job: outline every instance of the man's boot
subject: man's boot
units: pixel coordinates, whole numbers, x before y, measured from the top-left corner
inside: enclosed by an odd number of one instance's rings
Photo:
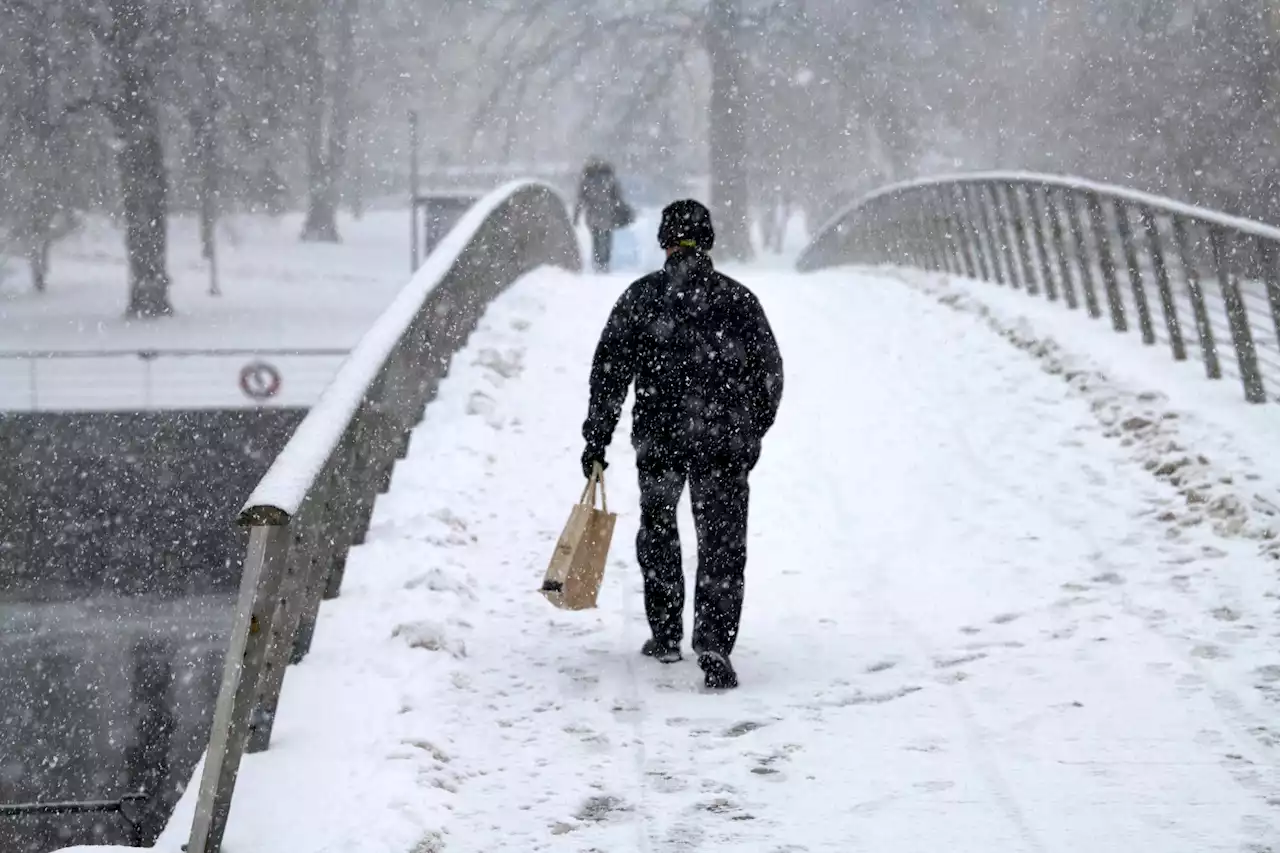
[[[641,651],[644,656],[652,657],[665,664],[671,664],[682,660],[682,655],[679,646],[662,642],[655,638],[651,638],[643,644]]]
[[[704,687],[719,690],[736,688],[738,684],[736,673],[727,657],[717,652],[702,652],[698,658],[698,663],[704,673]]]

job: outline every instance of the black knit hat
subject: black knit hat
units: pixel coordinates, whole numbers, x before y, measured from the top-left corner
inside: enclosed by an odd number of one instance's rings
[[[658,243],[661,248],[667,249],[679,246],[686,246],[708,252],[713,248],[715,236],[709,211],[703,204],[691,199],[677,200],[663,209],[658,234]]]

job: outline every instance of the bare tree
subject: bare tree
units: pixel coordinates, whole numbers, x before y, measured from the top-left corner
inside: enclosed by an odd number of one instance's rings
[[[747,182],[747,158],[746,129],[747,103],[743,83],[743,61],[741,39],[741,13],[736,0],[710,0],[705,39],[712,71],[711,78],[709,133],[708,141],[711,179],[711,209],[716,212],[719,223],[717,239],[723,253],[734,260],[748,260],[752,255],[750,231],[749,190]]]
[[[309,14],[304,24],[303,53],[308,88],[307,139],[307,158],[309,177],[309,201],[301,238],[306,241],[336,242],[340,239],[336,220],[340,185],[347,156],[348,139],[352,120],[352,78],[355,72],[355,28],[358,0],[337,0],[332,73],[328,72],[324,47],[322,5],[319,0],[308,4]]]
[[[54,104],[54,63],[53,24],[56,7],[41,0],[12,0],[1,18],[4,31],[16,35],[14,65],[19,71],[8,92],[3,150],[0,154],[0,197],[3,201],[10,234],[29,263],[33,287],[40,292],[46,290],[51,242],[60,234],[55,220],[62,200],[56,156],[68,116],[60,114]]]
[[[718,224],[717,247],[722,254],[739,261],[751,257],[746,132],[747,94],[743,85],[743,16],[738,0],[711,0],[693,5],[677,0],[660,0],[641,10],[614,14],[599,8],[566,7],[557,0],[543,0],[508,9],[487,40],[505,60],[504,72],[477,114],[477,124],[485,123],[501,104],[520,104],[539,83],[545,91],[568,81],[575,83],[573,97],[582,98],[590,91],[594,107],[587,116],[599,115],[598,100],[619,96],[642,105],[628,112],[632,117],[651,105],[661,109],[671,91],[653,92],[648,84],[657,79],[668,83],[693,50],[703,53],[709,66],[711,83],[706,95],[708,160],[711,173],[711,205]],[[615,79],[597,82],[589,89],[579,77],[590,62],[614,51],[613,58],[600,69]],[[558,25],[540,29],[534,22],[549,17]],[[679,92],[685,96],[698,91],[680,87]],[[628,85],[638,75],[641,85]],[[633,59],[631,70],[620,68]]]

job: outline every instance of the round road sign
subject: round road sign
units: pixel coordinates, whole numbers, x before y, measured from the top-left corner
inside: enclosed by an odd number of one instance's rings
[[[242,391],[249,397],[256,400],[264,400],[275,396],[281,388],[282,378],[277,368],[269,363],[261,361],[255,361],[247,364],[241,369],[239,376],[239,384]]]

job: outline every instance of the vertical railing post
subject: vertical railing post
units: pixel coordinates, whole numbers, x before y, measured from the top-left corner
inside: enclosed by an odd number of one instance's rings
[[[898,264],[928,270],[931,266],[927,251],[927,242],[924,238],[924,225],[918,210],[909,210],[902,200],[901,193],[896,193],[891,203],[893,227],[902,242]]]
[[[339,450],[343,455],[341,466],[338,470],[342,472],[340,480],[331,497],[333,502],[327,519],[332,557],[332,561],[323,598],[329,600],[337,597],[340,591],[353,540],[352,530],[354,525],[356,502],[355,497],[358,487],[353,476],[357,459],[354,444],[355,430],[349,430]]]
[[[1089,316],[1099,319],[1102,315],[1093,275],[1093,266],[1090,258],[1074,190],[1064,190],[1064,201],[1069,221],[1072,239],[1076,249],[1078,263],[1081,271],[1081,283]]]
[[[945,208],[935,187],[925,187],[920,190],[921,205],[927,212],[928,219],[934,224],[934,232],[942,264],[942,271],[952,275],[962,275],[955,244],[955,240]]]
[[[991,195],[989,185],[974,184],[974,193],[977,198],[977,204],[982,216],[982,222],[990,252],[990,264],[997,284],[1005,284],[1005,278],[1000,259],[1000,249],[996,239],[996,232],[993,223],[994,215],[990,209],[991,205]]]
[[[1220,362],[1217,352],[1214,333],[1210,322],[1197,268],[1192,259],[1186,233],[1186,227],[1182,218],[1175,215],[1172,220],[1173,233],[1180,263],[1183,269],[1190,298],[1204,365],[1207,377],[1211,379],[1218,379],[1222,377]]]
[[[917,218],[923,243],[924,255],[927,261],[928,268],[936,272],[947,272],[945,253],[937,233],[936,220],[932,217],[926,194],[918,191],[904,199],[904,204],[909,207],[914,206],[918,214]]]
[[[958,185],[952,184],[946,189],[939,187],[939,195],[950,212],[949,219],[951,227],[958,238],[963,266],[964,276],[971,278],[977,278],[975,253],[971,241],[970,225],[968,221],[967,213],[964,209]]]
[[[1008,183],[1004,188],[1012,222],[1017,252],[1025,288],[1028,294],[1035,295],[1040,291],[1036,280],[1036,274],[1031,265],[1025,216],[1026,212],[1023,204],[1020,184]]]
[[[932,271],[936,269],[932,246],[928,236],[927,227],[922,211],[909,204],[905,198],[898,197],[895,218],[899,232],[904,235],[910,248],[908,252],[911,264],[920,268]]]
[[[1117,233],[1119,237],[1131,287],[1143,342],[1149,345],[1155,344],[1156,340],[1149,304],[1129,221],[1129,206],[1123,202],[1114,201],[1111,206],[1116,220]]]
[[[266,651],[254,695],[254,706],[246,748],[249,753],[265,751],[269,746],[286,670],[289,665],[305,602],[310,568],[316,548],[317,508],[315,500],[309,496],[289,525],[289,547],[284,566]]]
[[[1103,207],[1099,198],[1091,193],[1086,196],[1086,203],[1109,309],[1114,330],[1118,332],[1126,332],[1128,327],[1124,306],[1119,289],[1114,258],[1112,254]]]
[[[1039,202],[1040,187],[1033,184],[1026,187],[1026,201],[1028,218],[1032,226],[1034,245],[1039,272],[1047,298],[1051,301],[1057,301],[1058,294],[1048,254],[1047,243],[1044,232],[1044,222],[1043,209]]]
[[[980,201],[975,201],[970,191],[970,185],[962,182],[959,186],[959,191],[966,220],[969,225],[981,279],[990,282],[993,277],[988,264],[988,254],[983,232],[983,219]]]
[[[1277,269],[1277,258],[1280,254],[1277,250],[1277,244],[1268,238],[1258,236],[1257,241],[1258,255],[1268,299],[1274,329],[1277,352],[1280,353],[1280,273]]]
[[[219,853],[230,809],[232,794],[247,740],[257,683],[271,633],[271,625],[288,546],[288,519],[276,511],[268,518],[253,518],[236,610],[227,651],[196,803],[191,831],[184,853]]]
[[[1226,311],[1246,400],[1253,403],[1266,402],[1266,396],[1263,381],[1257,361],[1256,349],[1252,336],[1247,313],[1238,286],[1238,278],[1231,272],[1224,243],[1226,235],[1220,226],[1210,226],[1210,238],[1214,263],[1223,295]]]
[[[338,591],[335,587],[333,596],[327,596],[334,567],[334,526],[344,519],[337,511],[336,492],[344,487],[335,470],[321,484],[321,494],[317,496],[320,507],[320,513],[315,522],[315,529],[311,539],[313,543],[307,572],[305,579],[306,583],[300,609],[297,632],[289,651],[291,664],[301,662],[310,651],[312,642],[316,632],[320,609],[324,600],[337,597]]]
[[[1020,288],[1020,276],[1016,268],[1010,239],[1011,235],[1008,212],[1002,198],[1002,185],[997,183],[987,183],[986,188],[993,213],[995,228],[999,236],[1000,253],[1008,279],[1008,283],[1015,288]]]
[[[964,276],[965,274],[958,234],[945,196],[937,186],[928,188],[925,197],[937,224],[942,248],[948,272],[954,276]]]
[[[1146,236],[1166,327],[1169,335],[1172,354],[1175,360],[1182,361],[1186,359],[1186,350],[1163,250],[1158,224],[1152,211],[1147,205],[1140,205],[1139,209],[1141,223]]]
[[[1061,214],[1055,202],[1055,189],[1048,186],[1045,193],[1046,211],[1050,224],[1050,233],[1057,262],[1063,296],[1069,309],[1074,310],[1078,308],[1079,304],[1073,280],[1061,222]]]

